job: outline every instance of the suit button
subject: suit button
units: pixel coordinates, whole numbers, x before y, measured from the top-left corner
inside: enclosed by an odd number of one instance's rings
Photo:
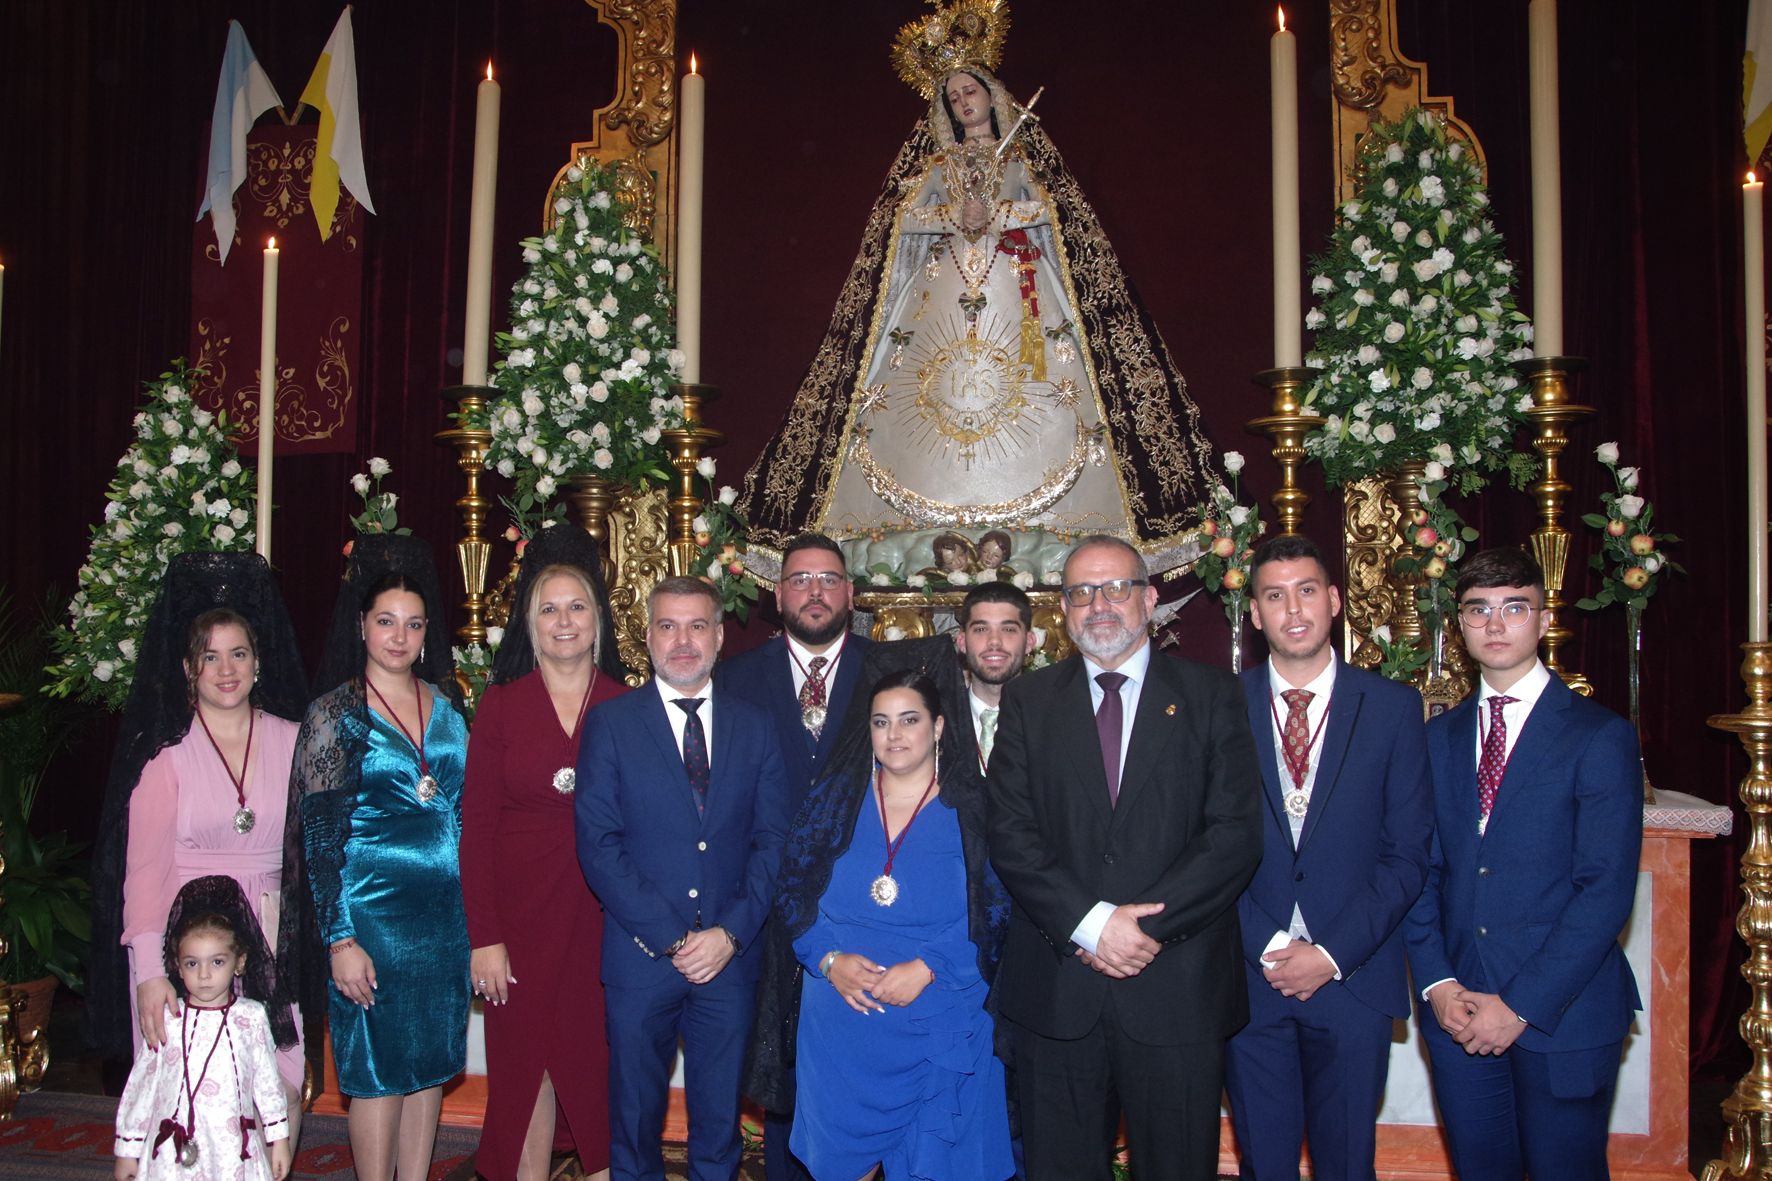
[[[698,889],[692,888],[688,891],[688,897],[692,899],[698,898],[699,894]]]
[[[1486,926],[1478,926],[1476,929],[1476,933],[1479,937],[1483,937],[1487,935],[1487,930]]]
[[[1491,870],[1486,865],[1478,868],[1478,876],[1483,877],[1489,876]]]
[[[1295,882],[1300,882],[1304,881],[1306,876],[1304,872],[1300,871],[1295,874]]]
[[[698,851],[706,852],[708,846],[705,841],[698,842]]]
[[[1104,863],[1110,866],[1116,864],[1116,855],[1110,852],[1103,855],[1103,859]]]

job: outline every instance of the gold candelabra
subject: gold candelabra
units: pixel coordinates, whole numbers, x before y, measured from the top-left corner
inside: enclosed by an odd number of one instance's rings
[[[1559,463],[1567,444],[1570,425],[1595,413],[1593,408],[1570,401],[1567,378],[1586,364],[1580,357],[1544,356],[1521,362],[1519,368],[1531,382],[1533,405],[1524,413],[1536,430],[1531,444],[1542,460],[1543,471],[1530,490],[1538,506],[1541,524],[1530,535],[1530,549],[1543,570],[1545,582],[1545,607],[1553,619],[1544,637],[1545,665],[1577,693],[1591,697],[1594,687],[1580,672],[1563,666],[1560,650],[1572,641],[1574,632],[1562,622],[1562,609],[1567,601],[1565,586],[1571,534],[1563,525],[1565,504],[1573,487],[1560,476]]]
[[[465,536],[455,545],[465,590],[466,622],[457,629],[457,636],[466,644],[483,643],[487,636],[484,618],[490,543],[483,530],[491,502],[480,493],[480,478],[484,473],[486,456],[491,440],[491,431],[485,428],[487,396],[495,392],[491,386],[455,386],[443,390],[444,399],[456,403],[455,426],[438,433],[436,441],[457,450],[457,465],[466,478],[466,494],[455,502],[464,524]]]
[[[1750,1052],[1751,1065],[1722,1106],[1726,1127],[1721,1157],[1704,1166],[1703,1181],[1762,1178],[1772,1174],[1772,642],[1751,642],[1741,645],[1746,655],[1740,669],[1749,703],[1738,713],[1713,716],[1707,721],[1711,727],[1736,734],[1747,754],[1750,769],[1738,788],[1749,826],[1749,841],[1739,864],[1743,901],[1735,925],[1749,952],[1739,970],[1751,987],[1751,999],[1737,1026]]]
[[[697,482],[700,478],[697,469],[704,452],[725,440],[721,433],[705,426],[702,419],[702,406],[719,398],[717,387],[696,383],[681,383],[672,387],[683,401],[683,425],[663,431],[663,436],[673,449],[672,465],[677,475],[676,493],[671,500],[672,531],[669,547],[670,569],[673,575],[702,573],[691,568],[699,550],[694,523],[703,506]]]
[[[1325,422],[1323,417],[1305,413],[1299,400],[1299,392],[1308,382],[1313,371],[1302,367],[1282,367],[1258,372],[1252,380],[1272,392],[1272,407],[1269,415],[1250,420],[1246,425],[1249,431],[1270,436],[1273,441],[1272,453],[1281,470],[1281,485],[1271,498],[1276,510],[1279,534],[1296,534],[1310,496],[1297,484],[1297,472],[1305,456],[1303,442],[1305,435]]]

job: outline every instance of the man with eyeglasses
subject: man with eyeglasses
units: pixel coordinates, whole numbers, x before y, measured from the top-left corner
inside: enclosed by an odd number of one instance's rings
[[[1549,624],[1541,569],[1519,549],[1491,549],[1466,560],[1457,580],[1458,620],[1467,649],[1482,673],[1477,693],[1427,726],[1437,829],[1426,887],[1404,926],[1439,1109],[1458,1176],[1474,1181],[1606,1179],[1608,1126],[1623,1043],[1641,999],[1618,940],[1632,909],[1641,841],[1642,782],[1636,735],[1624,718],[1571,691],[1538,660],[1537,647]]]
[[[1119,1116],[1127,1118],[1133,1170],[1141,1181],[1203,1181],[1216,1175],[1224,1042],[1247,1018],[1236,903],[1261,855],[1259,770],[1240,687],[1228,673],[1190,662],[1153,656],[1148,627],[1157,596],[1140,553],[1120,538],[1097,534],[1078,541],[1064,567],[1065,624],[1078,654],[1008,682],[990,768],[992,861],[1014,902],[996,987],[1012,1046],[1027,1175],[1033,1181],[1105,1181]]]
[[[1321,1181],[1374,1181],[1377,1118],[1386,1082],[1394,1019],[1408,1019],[1410,1007],[1401,925],[1425,880],[1434,815],[1420,695],[1411,687],[1344,663],[1334,651],[1333,623],[1342,605],[1315,544],[1300,535],[1282,535],[1258,546],[1250,564],[1252,621],[1267,641],[1268,660],[1243,672],[1246,708],[1262,768],[1264,855],[1255,877],[1238,903],[1250,1021],[1227,1046],[1227,1088],[1244,1179],[1298,1181],[1301,1148],[1308,1136],[1313,1176]]]
[[[772,719],[783,752],[789,792],[788,815],[794,816],[837,745],[842,723],[861,676],[869,639],[849,631],[852,614],[852,587],[843,553],[835,541],[821,534],[807,533],[794,538],[784,549],[776,596],[784,633],[718,667],[715,680],[719,689],[762,706]],[[792,1110],[765,1113],[765,1156],[768,1181],[809,1181],[809,1175],[787,1150]]]

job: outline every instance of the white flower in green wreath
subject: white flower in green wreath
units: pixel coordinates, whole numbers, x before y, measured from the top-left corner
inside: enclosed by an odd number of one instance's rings
[[[139,639],[171,557],[192,550],[249,551],[257,540],[250,523],[256,500],[253,478],[238,461],[228,416],[199,408],[186,391],[199,372],[185,370],[182,361],[147,386],[144,407],[133,419],[134,439],[116,465],[101,522],[93,526],[88,556],[77,575],[77,588],[69,607],[69,626],[55,632],[51,693],[95,702],[115,711],[123,706],[132,684]]]
[[[1464,493],[1480,488],[1489,473],[1505,470],[1517,486],[1532,476],[1536,460],[1514,452],[1513,441],[1530,401],[1513,363],[1531,357],[1531,325],[1513,302],[1514,271],[1491,219],[1480,164],[1463,144],[1453,141],[1441,116],[1416,108],[1394,123],[1374,124],[1361,152],[1359,193],[1341,206],[1328,251],[1313,261],[1311,291],[1318,301],[1305,318],[1316,339],[1305,363],[1314,373],[1304,401],[1326,424],[1306,438],[1307,452],[1322,463],[1329,481],[1340,484],[1421,460],[1462,461],[1453,474]]]
[[[504,356],[491,379],[498,392],[490,401],[486,419],[492,435],[487,462],[517,485],[513,504],[523,512],[546,510],[548,498],[571,476],[594,474],[628,485],[668,478],[669,451],[661,445],[662,431],[681,423],[681,405],[670,388],[680,378],[681,354],[675,348],[670,289],[652,246],[624,224],[625,204],[613,198],[614,172],[594,163],[569,167],[550,204],[556,219],[545,235],[522,242],[527,272],[512,289],[511,330],[497,339]]]

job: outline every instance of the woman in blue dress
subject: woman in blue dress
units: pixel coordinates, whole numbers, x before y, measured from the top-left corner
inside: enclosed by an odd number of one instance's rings
[[[297,741],[295,776],[315,922],[329,961],[328,1017],[340,1088],[350,1097],[349,1130],[357,1176],[373,1181],[425,1177],[429,1172],[444,1082],[464,1069],[469,998],[469,951],[460,885],[458,856],[466,740],[464,719],[422,671],[440,677],[447,663],[426,658],[445,645],[426,635],[439,627],[429,608],[436,594],[427,552],[411,552],[415,538],[388,537],[394,567],[366,580],[361,561],[352,564],[358,596],[354,631],[345,631],[342,644],[356,652],[355,674],[317,697]],[[427,570],[423,577],[409,567],[417,561]]]
[[[947,766],[940,759],[943,720],[938,687],[914,667],[881,677],[870,696],[865,732],[853,739],[839,770],[817,787],[799,816],[785,866],[779,912],[802,969],[796,1046],[797,1098],[790,1148],[819,1181],[855,1181],[882,1167],[892,1181],[998,1181],[1014,1173],[1003,1067],[993,1053],[993,1021],[985,1005],[1001,932],[1002,892],[985,859],[983,800],[971,742],[950,742]]]

